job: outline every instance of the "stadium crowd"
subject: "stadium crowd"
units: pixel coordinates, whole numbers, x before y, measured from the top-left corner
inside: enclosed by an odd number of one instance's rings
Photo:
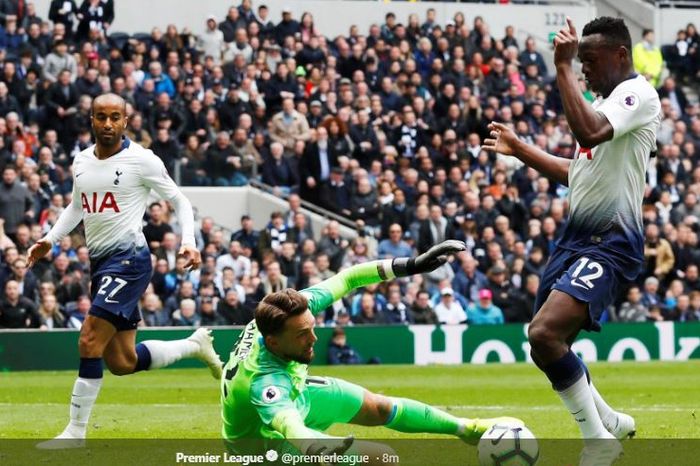
[[[27,271],[25,255],[30,245],[48,231],[71,198],[73,156],[90,145],[90,108],[92,98],[105,91],[117,92],[128,101],[129,138],[153,150],[182,185],[241,186],[256,178],[288,198],[289,210],[273,214],[267,224],[254,224],[250,216],[240,218],[240,228],[228,237],[211,218],[200,219],[196,237],[205,262],[199,271],[187,271],[177,256],[179,227],[166,202],[149,205],[143,229],[153,255],[155,275],[141,303],[144,326],[244,325],[252,318],[255,305],[266,293],[290,286],[301,289],[329,277],[344,267],[372,259],[414,255],[449,237],[466,241],[469,251],[429,275],[366,288],[319,316],[319,325],[455,323],[492,324],[530,321],[540,275],[567,218],[566,187],[551,182],[512,158],[491,155],[480,148],[491,120],[512,124],[521,138],[561,157],[573,157],[577,146],[566,123],[553,75],[533,38],[518,40],[512,26],[498,33],[479,15],[469,23],[461,12],[442,25],[435,20],[435,9],[428,8],[425,17],[386,15],[385,23],[353,27],[330,38],[320,34],[309,11],[297,19],[287,8],[280,18],[271,18],[267,8],[247,0],[229,8],[225,17],[207,16],[205,32],[197,37],[172,25],[143,34],[128,35],[112,31],[113,1],[85,0],[79,8],[72,0],[52,0],[50,12],[37,12],[30,2],[0,1],[0,248],[3,252],[0,267],[0,328],[79,328],[89,308],[89,253],[79,232],[55,246],[49,257]],[[644,271],[606,316],[619,321],[700,320],[700,249],[700,113],[698,103],[688,99],[678,81],[692,85],[698,72],[699,36],[691,23],[665,51],[671,74],[665,72],[664,59],[649,30],[634,48],[637,70],[658,86],[664,115],[648,176],[644,210],[646,234]],[[342,238],[338,222],[328,221],[316,242],[309,217],[299,208],[302,198],[356,222],[358,237]],[[581,80],[581,90],[589,101],[595,99]]]

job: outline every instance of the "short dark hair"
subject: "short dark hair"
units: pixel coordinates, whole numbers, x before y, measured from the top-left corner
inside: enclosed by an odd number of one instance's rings
[[[601,35],[610,46],[623,46],[631,51],[631,37],[628,29],[623,19],[604,16],[594,19],[585,25],[582,32],[582,37],[597,34]]]
[[[255,320],[259,331],[264,336],[279,334],[284,328],[286,321],[291,317],[304,313],[308,307],[308,301],[304,295],[295,290],[290,288],[267,295],[257,306],[255,312]]]
[[[646,37],[649,33],[653,33],[654,31],[652,29],[646,28],[642,30],[642,38]]]

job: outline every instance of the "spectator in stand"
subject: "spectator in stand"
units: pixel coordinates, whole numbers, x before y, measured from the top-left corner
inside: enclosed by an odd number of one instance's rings
[[[401,227],[398,223],[390,225],[388,233],[389,233],[389,238],[383,240],[379,243],[378,250],[378,258],[381,259],[400,257],[409,257],[413,255],[411,246],[403,240],[403,231]]]
[[[289,195],[292,191],[297,189],[299,180],[297,174],[289,162],[284,156],[284,146],[278,142],[273,142],[270,147],[270,155],[264,163],[262,169],[262,182],[272,187],[274,192],[277,196],[284,195]]]
[[[700,321],[700,291],[694,291],[690,293],[690,307],[687,314],[686,313],[685,321]]]
[[[173,313],[172,318],[172,326],[200,327],[201,317],[196,312],[196,302],[191,299],[183,299],[180,304],[180,308]]]
[[[644,251],[646,272],[646,275],[654,275],[662,281],[672,269],[674,264],[674,254],[670,243],[664,238],[660,237],[658,225],[653,224],[649,224],[646,228]]]
[[[479,291],[479,298],[478,302],[471,304],[467,310],[467,319],[470,324],[479,325],[486,325],[503,324],[505,321],[503,311],[493,303],[492,299],[493,295],[490,289],[486,288]]]
[[[218,299],[210,296],[203,296],[200,300],[199,305],[200,325],[206,327],[226,325],[226,320],[222,315],[218,314],[217,309]]]
[[[53,52],[46,56],[43,66],[43,78],[50,83],[54,83],[58,81],[59,75],[63,70],[67,70],[69,74],[69,80],[72,82],[77,79],[77,63],[74,57],[68,51],[68,43],[62,38],[58,38],[53,45]]]
[[[334,328],[330,344],[329,345],[327,358],[330,365],[338,365],[359,364],[362,362],[360,356],[354,348],[347,344],[347,338],[342,325]]]
[[[153,202],[149,207],[148,215],[149,219],[143,230],[144,235],[151,251],[157,250],[160,246],[166,233],[172,233],[172,228],[164,219],[163,206],[158,202]]]
[[[330,221],[318,244],[318,251],[328,255],[330,259],[330,269],[333,271],[338,271],[343,261],[349,242],[341,237],[340,232],[340,224],[336,221]]]
[[[71,328],[75,329],[80,330],[87,315],[90,309],[91,305],[90,298],[86,295],[82,295],[77,298],[76,305],[74,310],[68,314],[67,319],[67,328]]]
[[[663,59],[660,48],[655,45],[655,40],[654,31],[650,29],[644,29],[642,32],[642,41],[634,45],[632,52],[634,67],[636,72],[645,76],[652,86],[658,87],[661,74],[663,70]]]
[[[384,324],[388,322],[384,312],[379,308],[374,296],[370,291],[365,291],[361,296],[359,313],[354,316],[352,320],[356,324]]]
[[[267,266],[265,270],[265,278],[261,282],[260,287],[265,295],[279,291],[280,291],[288,287],[288,278],[282,274],[279,262],[275,261],[271,261]]]
[[[433,244],[438,244],[447,239],[451,239],[455,237],[454,227],[443,215],[442,207],[438,205],[432,205],[430,208],[430,217],[421,223],[418,239],[418,252],[422,253],[428,250]]]
[[[294,20],[292,16],[292,10],[288,7],[284,7],[282,11],[282,21],[275,26],[273,34],[278,45],[283,45],[287,37],[295,37],[301,33],[301,26],[298,21]]]
[[[21,184],[17,178],[17,169],[11,165],[6,165],[3,170],[2,179],[2,185],[0,185],[0,216],[4,221],[4,231],[11,239],[15,236],[19,224],[27,217],[33,217],[33,200],[27,188]]]
[[[40,314],[38,313],[36,305],[29,299],[21,295],[18,282],[14,280],[10,280],[5,283],[4,292],[4,298],[0,303],[0,328],[9,328],[13,329],[30,328],[38,328],[42,323]]]
[[[306,118],[294,109],[294,102],[293,98],[286,97],[282,102],[282,110],[278,113],[274,115],[271,122],[270,137],[272,141],[282,144],[286,155],[292,154],[297,141],[308,141],[311,136],[310,130]]]
[[[516,294],[516,300],[510,308],[510,315],[505,317],[507,322],[512,323],[524,323],[528,322],[532,319],[534,311],[537,292],[540,282],[539,274],[529,274],[525,280],[524,289]]]
[[[155,293],[148,293],[142,297],[142,304],[141,308],[144,325],[150,327],[161,327],[170,325],[170,313],[164,308],[160,299]]]
[[[326,185],[331,181],[331,170],[338,166],[338,155],[333,148],[328,142],[328,133],[326,128],[321,126],[316,131],[316,141],[307,145],[303,156],[300,162],[299,167],[300,186],[299,193],[305,200],[312,202],[316,202],[322,198]]]
[[[229,289],[226,293],[223,299],[219,300],[216,312],[224,318],[226,325],[247,325],[254,317],[254,315],[250,308],[246,308],[241,302],[238,293],[233,289]]]
[[[206,22],[206,30],[200,37],[197,44],[197,49],[206,57],[212,57],[214,64],[221,64],[222,53],[227,46],[224,40],[224,33],[217,28],[217,20],[215,15],[208,15]]]
[[[477,300],[479,290],[487,286],[488,280],[485,274],[480,271],[477,267],[478,263],[472,255],[460,255],[461,265],[455,272],[455,276],[452,282],[452,288],[459,294],[463,296],[472,302]]]
[[[416,298],[409,311],[411,317],[411,321],[415,324],[425,324],[434,325],[438,323],[438,319],[430,300],[430,294],[426,291],[419,291],[416,296]]]
[[[409,324],[413,323],[412,316],[406,303],[402,301],[401,289],[398,286],[389,288],[387,303],[385,307],[385,313],[388,323],[395,324]]]
[[[458,301],[454,297],[454,292],[450,287],[445,287],[440,292],[440,302],[435,307],[435,313],[439,322],[443,324],[454,325],[467,322],[467,315],[464,309]]]
[[[617,320],[624,322],[645,322],[649,320],[649,308],[644,304],[642,294],[638,286],[633,285],[628,290],[627,295],[627,299],[621,306],[617,314]]]
[[[243,215],[241,218],[241,229],[240,229],[231,234],[231,241],[238,241],[240,244],[246,256],[252,258],[259,258],[258,249],[260,236],[260,232],[254,229],[253,221],[249,215]]]
[[[55,295],[51,293],[43,296],[40,300],[40,304],[38,310],[42,324],[40,328],[49,330],[65,327],[65,317]]]

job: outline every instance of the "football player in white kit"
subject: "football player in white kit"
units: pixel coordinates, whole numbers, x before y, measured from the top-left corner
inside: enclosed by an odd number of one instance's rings
[[[591,382],[587,367],[570,349],[580,330],[600,331],[600,315],[614,301],[619,285],[636,278],[643,262],[643,235],[642,208],[646,171],[650,155],[656,150],[656,134],[660,121],[660,102],[656,91],[644,78],[634,73],[629,32],[622,19],[601,16],[584,26],[580,44],[572,21],[567,18],[567,27],[558,32],[554,40],[557,81],[568,123],[578,143],[573,160],[556,157],[521,142],[510,128],[500,123],[491,123],[491,138],[485,140],[485,149],[516,157],[553,179],[569,187],[570,214],[567,226],[544,271],[535,307],[535,314],[528,331],[532,359],[547,377],[578,425],[585,440],[580,465],[610,465],[623,453],[618,439],[634,436],[635,424],[633,417],[615,411],[606,403]],[[600,96],[591,107],[583,97],[571,62],[577,55],[590,88]]]
[[[169,341],[148,340],[135,345],[136,326],[141,319],[138,302],[149,283],[152,274],[151,257],[142,229],[142,221],[151,189],[172,203],[182,227],[182,245],[179,254],[187,258],[187,266],[198,267],[202,259],[195,245],[193,211],[190,203],[169,176],[162,161],[154,153],[122,136],[127,124],[125,100],[115,94],[103,94],[93,100],[91,120],[96,144],[79,153],[73,163],[74,182],[71,201],[47,235],[29,249],[30,266],[48,253],[52,246],[72,231],[83,220],[91,264],[91,284],[92,306],[81,328],[79,340],[80,365],[78,377],[73,388],[70,404],[70,423],[55,439],[40,443],[38,448],[71,448],[83,446],[90,413],[101,386],[103,359],[112,374],[123,375],[166,366],[184,358],[196,358],[207,364],[215,378],[220,379],[222,364],[212,345],[212,338],[208,329],[199,328],[188,339]]]

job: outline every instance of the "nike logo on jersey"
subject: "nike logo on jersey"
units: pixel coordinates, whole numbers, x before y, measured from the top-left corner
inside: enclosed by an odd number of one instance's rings
[[[120,302],[117,300],[113,300],[108,297],[105,297],[104,301],[106,302],[104,303],[114,303],[118,304]]]
[[[76,179],[81,176],[84,172],[83,172],[76,174],[75,177]]]
[[[589,290],[589,287],[583,284],[578,282],[576,279],[572,279],[571,281],[571,285],[582,288],[588,290]]]

